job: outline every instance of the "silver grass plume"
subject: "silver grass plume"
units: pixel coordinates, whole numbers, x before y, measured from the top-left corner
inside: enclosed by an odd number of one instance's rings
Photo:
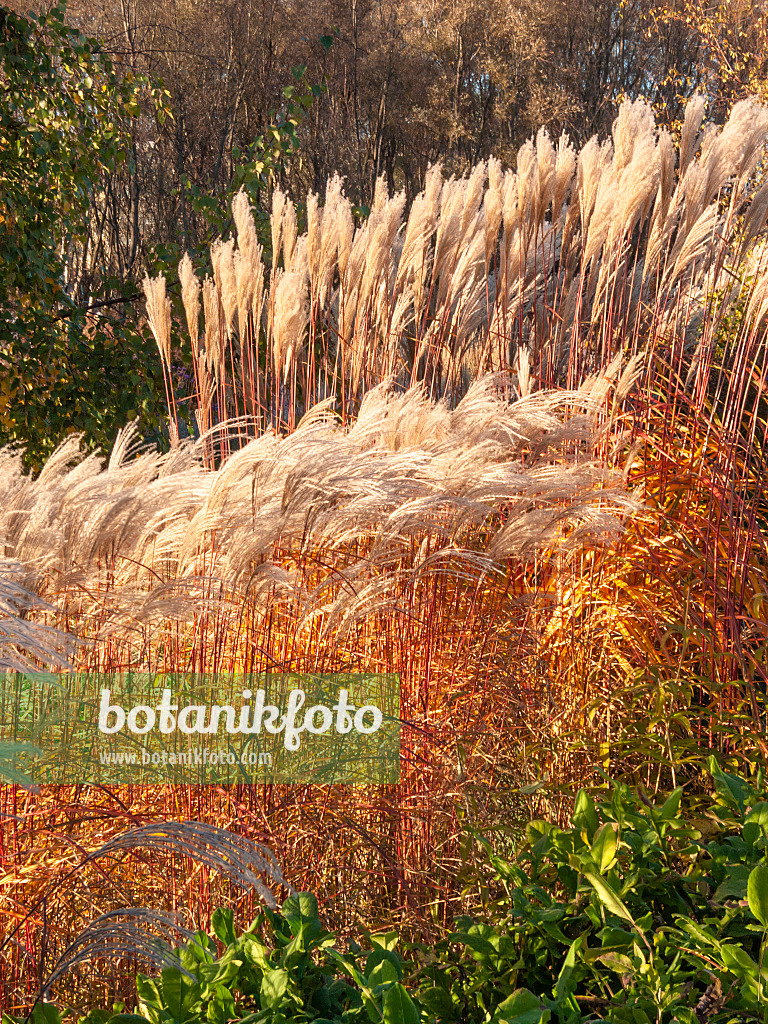
[[[117,835],[87,856],[83,864],[134,851],[187,856],[226,877],[242,890],[254,889],[267,906],[277,909],[277,902],[262,877],[293,892],[271,851],[263,846],[224,828],[196,821],[169,821],[145,825]],[[167,932],[173,930],[189,942],[199,942],[195,933],[182,927],[172,918],[147,908],[127,907],[110,911],[97,917],[74,940],[58,960],[43,986],[43,996],[62,975],[76,966],[97,957],[136,956],[158,968],[174,966],[186,973],[178,958],[159,937],[148,930],[148,926]]]
[[[283,212],[287,201],[287,197],[280,189],[276,189],[273,194],[272,202],[271,225],[272,259],[272,275],[274,276],[278,263],[282,242],[283,220]]]
[[[232,326],[238,305],[237,288],[234,261],[234,240],[230,239],[226,241],[219,239],[211,245],[211,259],[215,282],[219,293],[221,305],[224,314],[227,336],[231,338]]]
[[[184,307],[193,353],[197,354],[198,348],[199,331],[200,297],[201,286],[199,280],[195,274],[189,254],[186,252],[179,264],[178,270],[181,287],[182,301]]]
[[[502,219],[502,197],[503,175],[500,161],[492,156],[488,162],[488,188],[484,196],[485,250],[485,264],[489,267],[491,255],[495,251]]]
[[[254,888],[268,907],[277,908],[276,900],[261,878],[263,874],[272,882],[293,891],[285,879],[273,854],[268,848],[224,828],[203,822],[188,821],[166,821],[149,824],[121,833],[109,840],[88,857],[93,860],[135,850],[186,856],[220,873],[243,890]]]
[[[232,211],[237,234],[237,248],[248,264],[252,266],[261,260],[260,251],[262,247],[259,242],[250,204],[246,193],[242,187],[234,197],[232,203]]]
[[[166,937],[175,931],[186,943],[199,944],[199,938],[191,931],[183,927],[172,917],[145,908],[127,907],[103,913],[82,930],[57,960],[42,986],[41,994],[44,999],[48,997],[54,984],[63,976],[75,968],[92,960],[131,957],[159,971],[168,968],[175,968],[194,981],[194,976],[185,968],[179,958],[168,945]],[[149,927],[160,933],[153,935]]]
[[[165,278],[162,274],[152,279],[146,273],[143,282],[143,288],[145,296],[148,322],[164,364],[170,369],[171,349],[171,299],[166,297],[166,283]]]
[[[705,96],[697,92],[688,101],[686,105],[680,145],[679,170],[680,178],[683,178],[701,140],[699,133],[706,108],[707,101]]]
[[[275,372],[278,376],[282,373],[286,382],[293,359],[297,356],[303,343],[304,335],[309,319],[309,306],[307,292],[307,272],[296,271],[282,274],[276,284],[274,302],[274,318],[272,330],[273,357]]]
[[[284,264],[287,269],[293,259],[295,246],[296,247],[298,232],[297,220],[295,207],[291,201],[287,199],[283,207],[282,222],[282,243]]]
[[[221,327],[220,305],[219,292],[214,281],[207,275],[202,285],[205,325],[205,340],[206,368],[212,374],[215,380],[219,380],[224,370],[224,344]]]
[[[562,205],[568,202],[576,171],[577,155],[566,134],[563,132],[558,142],[556,155],[555,172],[555,179],[552,204],[553,214],[553,222],[557,221]]]
[[[307,197],[306,204],[307,232],[306,239],[308,268],[311,281],[313,285],[313,291],[317,286],[321,263],[321,234],[324,210],[319,206],[319,200],[316,193],[310,192]]]
[[[51,612],[55,611],[54,607],[29,590],[19,582],[29,576],[28,570],[20,563],[4,558],[0,560],[0,672],[40,672],[39,666],[29,659],[33,658],[53,669],[72,669],[71,658],[75,651],[76,639],[68,634],[52,627],[46,626],[28,618],[28,613],[35,609]]]
[[[557,155],[546,128],[542,127],[537,134],[536,145],[536,158],[538,173],[537,206],[535,214],[536,224],[542,224],[545,213],[553,200],[556,178]]]

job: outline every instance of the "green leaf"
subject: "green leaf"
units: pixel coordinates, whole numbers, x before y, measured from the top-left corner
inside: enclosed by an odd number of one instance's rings
[[[61,1024],[61,1017],[58,1010],[53,1004],[49,1003],[38,1002],[35,1006],[32,1015],[33,1024]]]
[[[230,990],[223,985],[217,985],[212,999],[208,1004],[206,1012],[206,1017],[210,1024],[228,1024],[235,1017],[235,1007],[234,998]]]
[[[498,952],[495,948],[488,940],[481,936],[476,934],[462,933],[451,933],[448,937],[449,941],[460,943],[469,947],[477,953],[488,956],[495,956]]]
[[[596,891],[602,903],[610,912],[632,924],[636,928],[635,922],[628,910],[618,895],[608,882],[594,871],[581,869],[584,875]]]
[[[235,942],[237,937],[234,925],[234,915],[232,910],[228,908],[217,908],[212,915],[212,929],[217,938],[226,945],[231,945]]]
[[[757,823],[763,830],[768,830],[768,802],[761,801],[755,804],[750,810],[746,817],[745,821]]]
[[[590,843],[599,825],[599,821],[593,800],[586,790],[580,790],[576,798],[573,816],[573,823],[575,827],[582,830],[586,830]]]
[[[721,949],[722,958],[726,968],[742,980],[757,980],[758,966],[746,952],[741,947],[731,944],[724,944]]]
[[[301,936],[308,941],[315,938],[321,930],[317,898],[313,893],[302,892],[293,895],[284,902],[281,913],[288,923],[291,933],[295,936]]]
[[[185,985],[183,976],[178,968],[171,967],[164,969],[161,973],[161,988],[164,1005],[175,1020],[179,1021],[183,1020],[184,1015],[183,998]]]
[[[522,988],[515,991],[498,1006],[492,1018],[494,1023],[506,1022],[506,1024],[545,1024],[550,1020],[551,1012],[543,1007],[540,999],[535,996],[530,990]]]
[[[370,953],[366,961],[365,975],[371,985],[381,984],[384,980],[401,981],[403,974],[400,958],[394,951],[381,948],[377,948]]]
[[[728,869],[728,874],[715,891],[712,898],[715,903],[719,903],[728,898],[737,899],[746,899],[748,881],[750,870],[748,866],[741,864],[731,864]]]
[[[764,864],[759,864],[752,871],[749,876],[747,888],[747,896],[749,908],[752,913],[763,926],[768,929],[768,866]]]
[[[419,990],[419,1000],[430,1016],[443,1020],[457,1019],[458,1015],[457,1008],[454,1004],[449,993],[445,989],[437,987]]]
[[[271,968],[268,958],[270,951],[262,942],[255,937],[247,937],[244,941],[243,946],[243,950],[250,963],[260,967],[262,971],[268,972]]]
[[[599,868],[601,875],[615,863],[615,852],[617,844],[616,825],[611,822],[606,822],[598,829],[591,846],[591,852],[592,858]]]
[[[328,948],[325,952],[341,969],[346,975],[352,978],[361,989],[365,989],[367,986],[366,978],[357,968],[351,960],[332,948]]]
[[[369,936],[370,940],[372,946],[385,950],[394,950],[398,944],[399,936],[397,930],[393,930],[386,932],[374,933]]]
[[[685,917],[677,916],[675,919],[681,928],[700,943],[705,948],[712,947],[719,951],[722,944],[709,928]]]
[[[276,1008],[280,1003],[288,988],[289,976],[286,970],[279,968],[264,973],[260,989],[260,999],[262,1008]]]
[[[370,985],[373,987],[401,981],[401,974],[391,960],[385,959],[377,962],[371,967],[366,966],[366,976]]]
[[[386,1024],[420,1024],[420,1016],[419,1011],[403,986],[399,983],[394,985],[386,992],[383,1003],[383,1019]]]
[[[606,952],[595,958],[607,965],[610,969],[619,974],[633,974],[635,970],[635,966],[630,958],[626,955],[614,952]]]
[[[743,813],[745,805],[751,794],[750,786],[745,780],[734,774],[722,770],[712,754],[707,762],[713,778],[718,795],[725,804],[732,809]]]
[[[658,813],[658,820],[665,821],[670,821],[677,817],[679,813],[681,797],[683,791],[682,787],[677,787],[670,795],[664,803]]]
[[[575,990],[578,979],[577,972],[574,970],[576,953],[581,947],[584,938],[580,936],[572,942],[570,946],[557,980],[554,996],[557,1002],[562,1003],[565,998],[570,996]]]

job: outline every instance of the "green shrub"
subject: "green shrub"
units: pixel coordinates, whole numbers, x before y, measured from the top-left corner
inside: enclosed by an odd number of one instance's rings
[[[768,806],[760,777],[755,788],[740,777],[721,770],[710,761],[716,793],[704,816],[694,820],[682,813],[680,787],[658,806],[620,783],[597,804],[584,790],[577,795],[572,828],[560,829],[546,821],[532,821],[515,864],[492,855],[486,843],[498,893],[482,923],[460,918],[457,930],[431,951],[424,949],[418,999],[441,1021],[575,1022],[604,1020],[621,1024],[656,1022],[742,1021],[768,1019],[768,971],[765,967],[768,884],[767,844]],[[424,988],[429,977],[435,988]]]

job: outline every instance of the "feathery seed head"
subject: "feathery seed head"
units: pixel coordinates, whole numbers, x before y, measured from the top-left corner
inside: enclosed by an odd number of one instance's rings
[[[155,340],[163,362],[170,368],[171,354],[171,299],[166,297],[166,283],[165,278],[161,273],[153,280],[145,273],[143,284],[149,325]]]
[[[186,252],[179,265],[178,269],[182,298],[192,347],[193,355],[197,354],[199,333],[200,295],[201,287],[200,282],[195,274],[189,254]]]

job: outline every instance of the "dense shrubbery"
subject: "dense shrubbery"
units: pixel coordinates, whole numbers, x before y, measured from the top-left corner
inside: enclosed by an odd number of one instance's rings
[[[173,956],[168,949],[160,975],[138,979],[139,1006],[135,1014],[94,1010],[84,1019],[90,1024],[226,1024],[230,1021],[272,1024],[355,1022],[402,1024],[435,1021],[457,1024],[577,1024],[604,1020],[616,1024],[729,1022],[765,1021],[768,1007],[768,794],[762,773],[752,782],[720,769],[712,759],[710,766],[715,794],[692,810],[681,811],[681,788],[654,805],[644,794],[617,783],[596,801],[583,789],[577,796],[572,828],[560,829],[548,821],[531,821],[517,856],[509,861],[493,854],[487,840],[481,839],[481,873],[488,898],[476,917],[460,916],[453,931],[435,944],[398,943],[397,931],[368,935],[344,951],[320,922],[316,897],[307,893],[292,894],[280,912],[265,908],[246,932],[237,935],[231,910],[215,911],[211,936],[201,931]],[[58,1024],[59,1017],[48,1003],[36,1005],[33,1024]]]

